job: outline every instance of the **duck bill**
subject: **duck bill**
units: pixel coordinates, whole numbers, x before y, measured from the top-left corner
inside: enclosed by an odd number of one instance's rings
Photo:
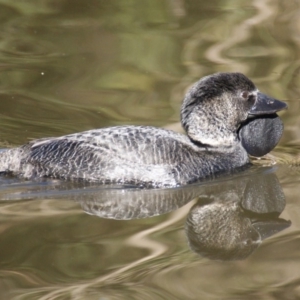
[[[262,240],[263,240],[291,226],[291,221],[286,220],[278,218],[278,219],[271,220],[267,220],[253,223],[252,225],[257,231],[260,235]]]
[[[258,92],[257,97],[257,99],[255,103],[251,109],[249,113],[249,115],[260,115],[273,114],[277,112],[287,108],[287,104],[281,101],[272,98],[260,92]]]

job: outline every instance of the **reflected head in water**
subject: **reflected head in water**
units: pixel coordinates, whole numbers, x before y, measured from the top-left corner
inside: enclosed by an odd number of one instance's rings
[[[282,212],[285,206],[285,196],[274,173],[242,177],[235,182],[229,182],[218,189],[217,185],[208,196],[200,196],[199,200],[192,208],[188,215],[186,226],[186,232],[189,242],[190,248],[204,257],[219,260],[239,260],[244,259],[250,255],[259,245],[265,239],[290,226],[291,222],[279,218],[280,213]]]
[[[283,126],[276,112],[286,108],[286,104],[262,94],[255,86],[251,80],[241,73],[217,73],[203,78],[194,84],[185,95],[181,110],[181,121],[187,135],[180,134],[169,130],[147,126],[121,126],[87,131],[55,138],[47,138],[34,141],[17,148],[7,150],[0,153],[0,172],[9,173],[26,178],[36,178],[45,177],[110,184],[130,184],[142,187],[174,187],[189,184],[205,178],[212,178],[216,175],[230,173],[245,168],[251,164],[248,155],[261,156],[267,153],[275,147],[283,133]]]

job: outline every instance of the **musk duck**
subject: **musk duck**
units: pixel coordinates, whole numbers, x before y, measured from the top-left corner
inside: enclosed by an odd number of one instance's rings
[[[255,156],[262,156],[272,150],[278,142],[283,132],[283,125],[276,112],[286,108],[286,103],[274,99],[260,92],[246,76],[240,73],[217,73],[201,79],[190,88],[185,96],[181,110],[181,123],[187,134],[182,134],[165,129],[147,126],[120,126],[98,129],[57,137],[34,140],[22,146],[5,150],[0,153],[0,172],[10,174],[29,179],[42,178],[53,178],[79,181],[96,182],[104,184],[128,184],[141,187],[175,187],[195,182],[205,178],[212,178],[220,174],[231,173],[242,169],[250,164],[249,154]]]

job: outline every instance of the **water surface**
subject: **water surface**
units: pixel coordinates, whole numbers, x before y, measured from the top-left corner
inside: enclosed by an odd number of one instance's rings
[[[102,187],[90,185],[75,185],[54,180],[28,181],[8,177],[0,179],[0,299],[254,299],[298,299],[300,295],[300,258],[299,254],[300,206],[300,172],[299,157],[300,141],[299,94],[300,12],[299,1],[198,1],[194,0],[98,1],[51,0],[45,1],[14,1],[0,0],[0,148],[16,146],[37,138],[61,135],[90,129],[123,124],[137,124],[159,126],[181,131],[179,123],[179,110],[184,93],[191,84],[203,76],[220,71],[239,71],[250,77],[262,91],[288,103],[289,110],[280,113],[285,125],[285,132],[277,148],[265,158],[255,161],[256,167],[240,175],[219,179],[214,182],[167,190],[136,190],[131,187]]]

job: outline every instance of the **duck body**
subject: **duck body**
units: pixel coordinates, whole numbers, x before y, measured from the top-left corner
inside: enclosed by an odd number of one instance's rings
[[[218,73],[203,78],[191,87],[184,99],[181,111],[181,121],[187,135],[178,133],[168,130],[147,126],[120,126],[93,130],[68,135],[56,138],[46,138],[30,142],[20,147],[6,150],[0,153],[0,172],[13,174],[25,178],[37,178],[46,177],[73,180],[83,180],[91,182],[122,184],[131,184],[143,187],[173,187],[190,183],[223,173],[230,173],[249,164],[248,154],[260,156],[270,151],[277,143],[282,133],[282,124],[277,115],[270,118],[276,111],[286,108],[286,104],[260,93],[252,82],[245,75],[238,73]],[[258,143],[261,149],[257,150],[256,139],[264,142]],[[272,144],[264,149],[268,141]],[[261,118],[256,123],[256,117]]]
[[[6,169],[25,178],[48,177],[77,180],[84,180],[108,184],[110,183],[131,184],[148,187],[175,186],[182,185],[194,182],[201,178],[209,177],[219,173],[229,172],[250,162],[245,149],[238,143],[233,147],[225,147],[220,151],[197,145],[185,135],[168,130],[147,126],[117,126],[68,135],[62,137],[37,140],[20,147],[8,150],[0,154],[0,169]]]

